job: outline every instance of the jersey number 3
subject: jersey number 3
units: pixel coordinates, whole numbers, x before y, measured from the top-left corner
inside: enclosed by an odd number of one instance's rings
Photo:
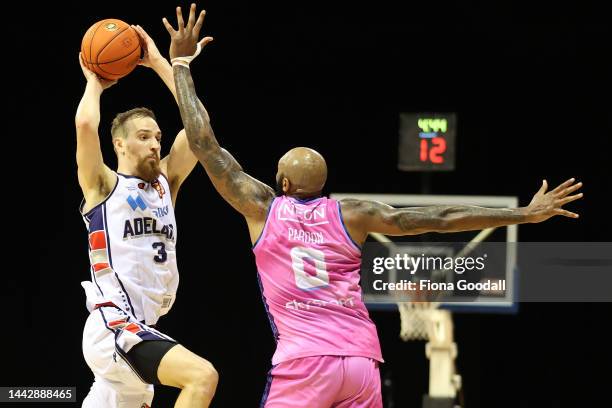
[[[158,249],[157,255],[154,256],[154,261],[158,263],[162,263],[166,261],[167,259],[167,254],[165,250],[165,244],[162,242],[156,242],[152,244],[153,249]]]

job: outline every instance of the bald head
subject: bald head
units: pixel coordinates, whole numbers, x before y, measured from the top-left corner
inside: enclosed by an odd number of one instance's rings
[[[277,185],[277,194],[281,195],[284,194],[301,197],[307,197],[320,195],[327,178],[327,168],[326,163],[322,155],[312,149],[304,147],[297,147],[289,151],[279,160],[278,167],[278,172],[276,177]]]

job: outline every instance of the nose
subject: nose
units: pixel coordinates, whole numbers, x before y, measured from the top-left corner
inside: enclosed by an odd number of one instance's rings
[[[161,145],[159,141],[157,139],[153,138],[153,142],[151,146],[151,150],[155,152],[159,151],[161,149]]]

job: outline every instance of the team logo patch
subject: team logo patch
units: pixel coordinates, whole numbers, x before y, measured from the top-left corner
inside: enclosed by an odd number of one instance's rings
[[[277,208],[277,219],[281,221],[297,222],[306,226],[314,226],[328,224],[329,220],[326,215],[326,206],[317,206],[313,208],[306,205],[284,202]]]
[[[151,406],[147,405],[149,404],[143,403],[140,408],[151,408]]]
[[[139,184],[138,182],[138,187],[141,189],[145,189],[146,184],[142,182],[140,182]]]
[[[158,192],[160,199],[163,198],[164,194],[165,194],[165,190],[162,184],[156,179],[156,180],[151,183],[151,186]]]
[[[109,31],[115,31],[119,28],[117,24],[113,23],[107,23],[104,28]]]
[[[140,210],[144,210],[148,207],[144,201],[140,195],[138,193],[136,198],[132,197],[131,195],[127,197],[126,201],[134,211],[138,208],[142,209]]]

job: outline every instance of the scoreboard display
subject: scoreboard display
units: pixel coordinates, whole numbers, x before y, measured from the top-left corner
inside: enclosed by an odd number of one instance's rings
[[[399,128],[399,146],[398,169],[405,171],[449,171],[454,170],[455,164],[456,113],[401,113]]]

